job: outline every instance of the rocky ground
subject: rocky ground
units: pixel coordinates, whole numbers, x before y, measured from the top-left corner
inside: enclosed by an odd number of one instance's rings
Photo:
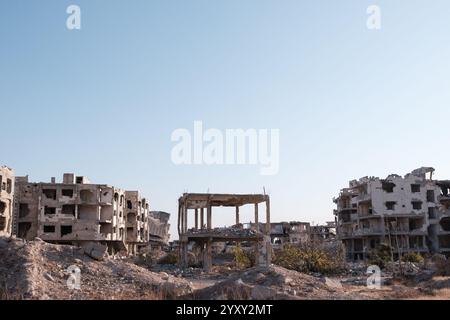
[[[38,239],[28,242],[18,239],[0,239],[0,299],[159,299],[172,298],[191,292],[191,285],[187,280],[168,275],[164,273],[154,273],[127,260],[109,258],[102,261],[98,261],[86,255],[82,249],[70,246],[49,244]],[[72,269],[80,269],[80,290],[68,288],[67,281],[71,274]],[[70,282],[73,288],[74,282]]]
[[[281,299],[297,300],[302,299],[337,299],[341,300],[366,299],[450,299],[450,277],[437,275],[432,266],[420,267],[411,264],[408,277],[397,278],[388,270],[383,272],[383,284],[379,290],[369,289],[366,285],[365,265],[350,265],[346,273],[331,277],[319,274],[305,274],[272,265],[269,269],[253,268],[242,271],[224,263],[214,267],[211,273],[206,273],[197,268],[181,269],[173,265],[138,266],[135,259],[128,258],[110,257],[98,261],[87,255],[84,249],[70,246],[49,244],[38,239],[28,242],[18,239],[0,238],[0,299],[233,299],[256,299],[260,300]],[[80,270],[80,290],[69,287],[75,282],[67,282],[73,270]]]

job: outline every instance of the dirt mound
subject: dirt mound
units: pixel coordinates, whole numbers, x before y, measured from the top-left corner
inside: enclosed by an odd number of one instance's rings
[[[272,266],[267,269],[258,267],[249,269],[244,272],[232,275],[228,279],[184,297],[185,298],[205,300],[239,299],[271,300],[288,299],[332,299],[341,298],[342,286],[338,281],[334,281],[328,278],[322,278],[316,277],[290,270],[277,266]]]
[[[71,246],[50,244],[38,239],[28,242],[18,239],[0,238],[0,299],[159,299],[172,298],[192,292],[191,286],[188,281],[164,274],[154,273],[129,261],[109,258],[104,261],[97,261],[85,255],[83,249]],[[79,290],[75,288],[74,281],[68,283],[68,278],[75,279],[74,274],[79,276]]]

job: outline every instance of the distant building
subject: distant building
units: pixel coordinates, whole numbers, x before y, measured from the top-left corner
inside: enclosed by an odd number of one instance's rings
[[[272,244],[276,250],[277,246],[279,248],[286,244],[292,244],[299,245],[308,243],[310,239],[310,223],[293,221],[291,222],[281,222],[271,223],[271,230],[270,235]]]
[[[170,235],[169,231],[170,227],[169,221],[170,217],[170,213],[165,212],[161,211],[151,211],[148,218],[149,238],[149,242],[150,246],[155,247],[161,247],[168,246],[169,244]]]
[[[14,196],[14,171],[6,166],[1,166],[0,169],[0,236],[10,236],[12,233],[13,218]]]
[[[324,225],[320,225],[312,226],[310,228],[310,239],[313,243],[322,242],[332,241],[336,240],[336,223],[334,222],[328,222]]]

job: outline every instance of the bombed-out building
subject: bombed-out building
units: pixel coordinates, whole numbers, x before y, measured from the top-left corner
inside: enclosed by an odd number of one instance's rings
[[[147,200],[140,195],[138,191],[125,191],[126,206],[125,210],[126,220],[126,241],[128,252],[135,254],[139,249],[139,247],[146,246],[149,241],[149,204]]]
[[[334,221],[329,221],[324,224],[320,225],[315,225],[310,227],[310,238],[311,242],[316,243],[328,242],[332,242],[336,240],[336,222]]]
[[[255,260],[257,265],[264,266],[269,266],[271,262],[271,253],[272,247],[270,239],[270,199],[268,195],[262,194],[224,194],[184,193],[179,199],[178,222],[179,246],[181,262],[183,266],[187,265],[187,254],[190,243],[195,243],[196,247],[200,248],[200,255],[203,267],[207,271],[211,269],[212,265],[212,251],[213,243],[236,242],[234,243],[251,242],[254,248]],[[235,214],[235,225],[229,228],[225,227],[214,228],[212,224],[212,212],[214,207],[225,207]],[[246,205],[250,205],[254,207],[255,228],[247,229],[240,222],[240,208]],[[265,227],[262,233],[259,227],[259,205],[265,203]],[[194,216],[193,228],[189,228],[188,216]]]
[[[270,235],[272,244],[275,249],[283,247],[283,245],[288,244],[300,245],[308,243],[310,239],[310,223],[304,222],[293,221],[291,222],[279,222],[271,223]],[[260,225],[260,229],[264,228]]]
[[[169,245],[170,234],[169,232],[170,226],[169,221],[170,217],[170,213],[165,212],[161,211],[150,211],[148,219],[149,239],[149,245],[152,247],[161,248]]]
[[[450,217],[448,188],[450,184],[446,181],[437,181],[433,180],[434,169],[425,167],[413,171],[404,177],[394,174],[390,175],[385,179],[374,177],[365,177],[358,180],[350,181],[348,188],[342,189],[338,197],[333,199],[337,206],[335,213],[337,220],[337,229],[338,237],[344,244],[348,259],[353,260],[365,259],[368,253],[381,244],[390,245],[394,258],[406,253],[449,252],[450,236]]]
[[[36,237],[48,242],[74,244],[81,244],[92,241],[107,244],[110,251],[117,251],[126,249],[125,244],[126,239],[125,226],[126,222],[125,213],[126,203],[124,190],[111,186],[99,184],[93,184],[85,177],[69,173],[64,174],[62,183],[57,183],[53,177],[50,183],[33,183],[28,181],[28,177],[16,177],[15,231],[18,237],[29,239]]]
[[[1,166],[0,169],[0,236],[10,236],[12,232],[13,218],[14,196],[14,171],[6,166]]]
[[[437,184],[440,189],[440,193],[438,198],[440,205],[437,215],[434,211],[431,219],[432,223],[430,229],[430,236],[435,239],[436,248],[439,248],[439,252],[448,256],[450,256],[450,180],[443,181],[438,181]]]

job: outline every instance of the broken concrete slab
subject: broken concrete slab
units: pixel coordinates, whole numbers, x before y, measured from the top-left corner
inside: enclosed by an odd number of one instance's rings
[[[92,258],[96,260],[101,261],[108,257],[108,252],[107,254],[108,247],[99,243],[91,242],[82,245],[85,254]]]

